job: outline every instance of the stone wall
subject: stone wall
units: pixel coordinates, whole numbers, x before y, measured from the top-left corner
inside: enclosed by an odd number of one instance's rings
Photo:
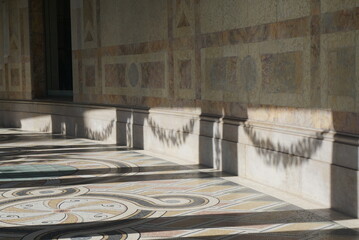
[[[286,112],[301,112],[300,108],[313,109],[329,109],[339,117],[345,119],[345,123],[334,126],[332,122],[322,128],[359,133],[357,121],[359,109],[359,70],[359,41],[358,37],[359,21],[359,2],[355,0],[305,0],[301,1],[287,0],[201,0],[156,1],[136,0],[76,0],[72,2],[72,24],[75,90],[75,102],[84,102],[128,105],[154,108],[161,107],[199,108],[205,113],[244,118],[248,118],[260,109],[270,118],[262,119],[263,112],[256,119],[283,123],[279,110],[275,106],[287,107]],[[315,127],[322,124],[322,119],[299,122],[302,126]],[[297,124],[299,119],[286,119],[286,124]]]
[[[34,130],[60,132],[69,135],[93,138],[102,137],[107,141],[163,153],[194,162],[208,165],[326,205],[355,216],[359,216],[359,46],[359,0],[103,0],[71,0],[74,101],[77,105],[67,106],[52,104],[50,108],[45,104],[4,101],[0,106],[1,126],[14,126]],[[0,4],[0,57],[0,99],[28,99],[45,94],[46,88],[44,73],[45,66],[43,32],[41,21],[41,0],[30,0],[30,12],[26,0],[2,0]],[[91,104],[116,106],[108,115],[99,110],[92,115]],[[33,65],[30,75],[30,45]],[[29,12],[30,16],[30,35],[27,21]]]
[[[118,110],[118,139],[120,143],[181,157],[223,169],[241,176],[333,207],[354,215],[358,216],[358,177],[359,89],[359,0],[349,0],[167,0],[148,1],[144,0],[73,0],[72,5],[73,65],[74,73],[74,102],[118,105],[139,108],[143,110]]]
[[[30,59],[29,16],[28,0],[2,0],[0,3],[0,98],[5,99],[31,99],[31,78]]]

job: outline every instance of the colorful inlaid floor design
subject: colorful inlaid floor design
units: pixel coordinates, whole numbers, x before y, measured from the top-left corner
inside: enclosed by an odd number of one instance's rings
[[[262,193],[226,180],[220,177],[221,174],[197,165],[179,165],[167,160],[145,155],[140,152],[112,145],[104,145],[88,140],[66,138],[58,135],[38,134],[7,129],[0,129],[0,239],[74,239],[78,240],[107,239],[264,239],[268,240],[295,239],[359,239],[359,234],[355,231],[344,227],[308,211]]]

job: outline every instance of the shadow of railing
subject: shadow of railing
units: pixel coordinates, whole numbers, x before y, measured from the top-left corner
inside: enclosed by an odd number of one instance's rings
[[[320,148],[322,146],[324,137],[329,131],[327,130],[319,132],[316,132],[314,136],[310,137],[306,136],[301,139],[291,143],[287,146],[283,146],[279,141],[275,142],[268,137],[260,137],[258,133],[250,126],[244,126],[244,131],[255,148],[256,152],[265,159],[265,164],[272,166],[277,166],[281,165],[285,168],[291,166],[297,166],[302,164],[310,159]]]
[[[170,129],[165,129],[160,126],[153,118],[149,117],[148,117],[147,121],[152,133],[159,141],[168,146],[179,146],[185,144],[187,139],[188,135],[192,133],[194,128],[195,121],[191,118],[188,123],[181,127],[176,130]]]

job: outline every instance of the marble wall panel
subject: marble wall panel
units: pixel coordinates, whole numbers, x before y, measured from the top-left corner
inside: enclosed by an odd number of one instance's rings
[[[138,85],[140,78],[140,72],[138,64],[132,62],[128,69],[127,75],[128,79],[129,82],[131,87],[136,87]]]
[[[356,80],[355,63],[355,56],[356,54],[355,47],[344,47],[346,48],[341,48],[329,50],[328,55],[329,86],[328,93],[329,95],[348,96],[355,97],[356,92],[355,83],[356,85]]]
[[[176,97],[180,98],[189,99],[195,99],[195,73],[196,69],[195,54],[193,50],[183,50],[179,51],[174,51],[174,83],[175,93]]]
[[[30,60],[30,52],[29,48],[30,44],[29,35],[29,14],[28,1],[22,0],[17,0],[11,1],[7,0],[5,1],[1,1],[0,6],[0,55],[1,85],[0,90],[2,98],[25,99],[31,99],[31,81]]]
[[[10,86],[13,87],[19,87],[20,85],[20,69],[14,68],[12,69],[10,69]]]
[[[108,87],[126,87],[126,77],[125,79],[126,71],[126,64],[106,64],[105,67],[104,72],[105,70],[105,86]]]
[[[303,62],[302,53],[296,51],[292,52],[273,54],[265,54],[261,56],[262,66],[262,77],[263,81],[262,84],[263,90],[269,93],[296,93],[300,92],[301,88],[302,80],[303,76]]]
[[[212,58],[206,59],[206,71],[207,75],[206,76],[207,86],[212,90],[229,90],[233,89],[232,87],[236,84],[237,74],[236,76],[237,57],[223,57],[221,58]]]
[[[195,10],[194,12],[195,5],[194,1],[188,0],[175,0],[177,1],[172,1],[173,3],[174,12],[173,23],[173,32],[175,37],[178,37],[191,36],[195,34]]]
[[[83,10],[82,17],[83,29],[83,37],[84,47],[86,48],[90,48],[97,47],[98,38],[97,13],[97,0],[83,0]]]
[[[100,94],[102,90],[101,79],[99,78],[98,65],[98,60],[95,58],[83,58],[85,59],[81,59],[80,68],[81,66],[81,80],[79,83],[79,88],[82,92],[82,94]]]
[[[19,1],[11,1],[9,5],[9,40],[10,60],[12,62],[19,62],[20,60],[21,47],[20,40],[20,24],[19,13],[19,9],[15,4]]]
[[[262,78],[261,69],[261,63],[259,50],[255,44],[246,44],[239,48],[239,83],[238,100],[243,103],[249,103],[254,104],[259,103],[259,99],[260,95]]]
[[[82,10],[82,0],[72,0],[71,2],[70,0],[71,8],[71,30],[72,46],[72,50],[78,50],[82,48],[83,47],[82,34],[83,25]]]
[[[202,98],[204,99],[222,101],[224,100],[229,101],[236,101],[238,98],[238,79],[239,75],[238,71],[239,67],[238,52],[238,46],[230,46],[232,47],[214,48],[202,49],[202,87],[203,93]]]
[[[284,40],[270,41],[256,44],[260,50],[261,60],[261,72],[262,80],[260,100],[261,104],[270,104],[282,106],[310,107],[310,98],[309,98],[311,89],[310,84],[310,71],[311,67],[310,62],[310,41],[308,37],[303,38],[283,39]]]
[[[4,72],[0,67],[0,90],[2,90],[5,84],[4,79]]]
[[[22,82],[21,80],[23,76],[23,74],[21,70],[21,64],[15,63],[11,63],[13,64],[9,64],[9,65],[7,73],[8,82],[8,86],[7,90],[13,92],[17,92],[20,94],[21,94],[22,90]],[[18,96],[21,98],[20,95]]]
[[[322,100],[322,105],[336,111],[355,111],[358,107],[358,99],[359,79],[358,68],[357,66],[359,47],[356,43],[356,38],[357,34],[354,32],[349,31],[349,32],[327,34],[321,37],[321,45],[322,49],[320,71],[322,78],[322,86],[321,90]]]
[[[180,60],[178,64],[179,72],[179,88],[182,89],[191,89],[192,85],[192,64],[191,60]]]
[[[96,68],[95,66],[87,65],[89,66],[85,66],[84,73],[85,79],[85,83],[86,87],[95,87],[96,85]]]
[[[0,67],[2,67],[4,63],[4,44],[5,40],[4,27],[4,3],[2,2],[0,2],[0,22],[1,20],[0,27]]]
[[[359,88],[359,31],[356,31],[356,44],[355,42],[356,49],[355,68],[357,80],[356,87],[356,105],[354,113],[355,112],[359,112],[359,94],[358,96]],[[359,4],[358,5],[359,7]]]
[[[105,94],[140,97],[145,96],[167,96],[168,86],[168,76],[167,53],[150,53],[148,54],[129,55],[117,56],[103,56],[101,59],[102,76],[100,81],[102,81],[103,93]],[[107,79],[112,75],[112,81],[118,83],[111,86],[109,85]],[[113,66],[110,68],[107,66]]]
[[[141,88],[164,88],[165,84],[165,64],[162,62],[145,62],[141,64],[142,79]]]
[[[322,14],[321,19],[321,29],[322,33],[333,33],[343,31],[352,31],[358,29],[358,16],[359,16],[356,9],[349,9],[347,10],[343,10],[335,12],[330,12]]]
[[[80,78],[82,78],[80,69],[79,68],[79,61],[75,56],[75,54],[73,54],[72,63],[72,68],[73,86],[73,93],[74,95],[78,95],[80,92]]]

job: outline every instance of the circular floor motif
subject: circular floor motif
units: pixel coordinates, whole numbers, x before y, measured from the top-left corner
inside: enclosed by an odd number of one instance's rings
[[[133,214],[136,210],[130,210],[123,204],[117,201],[97,198],[75,197],[77,198],[63,198],[43,200],[45,199],[38,200],[38,199],[30,201],[22,201],[12,204],[0,209],[0,222],[9,225],[24,225],[29,226],[33,225],[37,226],[46,225],[54,225],[75,223],[92,222],[121,219],[125,218],[129,215]]]
[[[26,196],[0,201],[0,226],[5,233],[17,232],[17,229],[24,231],[25,239],[64,239],[64,237],[71,239],[86,239],[91,236],[92,237],[87,239],[109,239],[105,236],[118,236],[118,239],[130,239],[138,235],[135,234],[130,238],[127,232],[117,232],[121,229],[138,226],[144,223],[160,217],[168,210],[175,211],[192,210],[207,208],[218,204],[218,199],[213,197],[196,194],[170,194],[150,196],[145,196],[120,192],[111,192],[107,191],[101,192],[87,192],[85,188],[77,190],[73,187],[73,192],[65,196],[52,195],[45,189],[36,189],[40,195],[34,196],[32,191]],[[69,192],[72,188],[62,188]]]

